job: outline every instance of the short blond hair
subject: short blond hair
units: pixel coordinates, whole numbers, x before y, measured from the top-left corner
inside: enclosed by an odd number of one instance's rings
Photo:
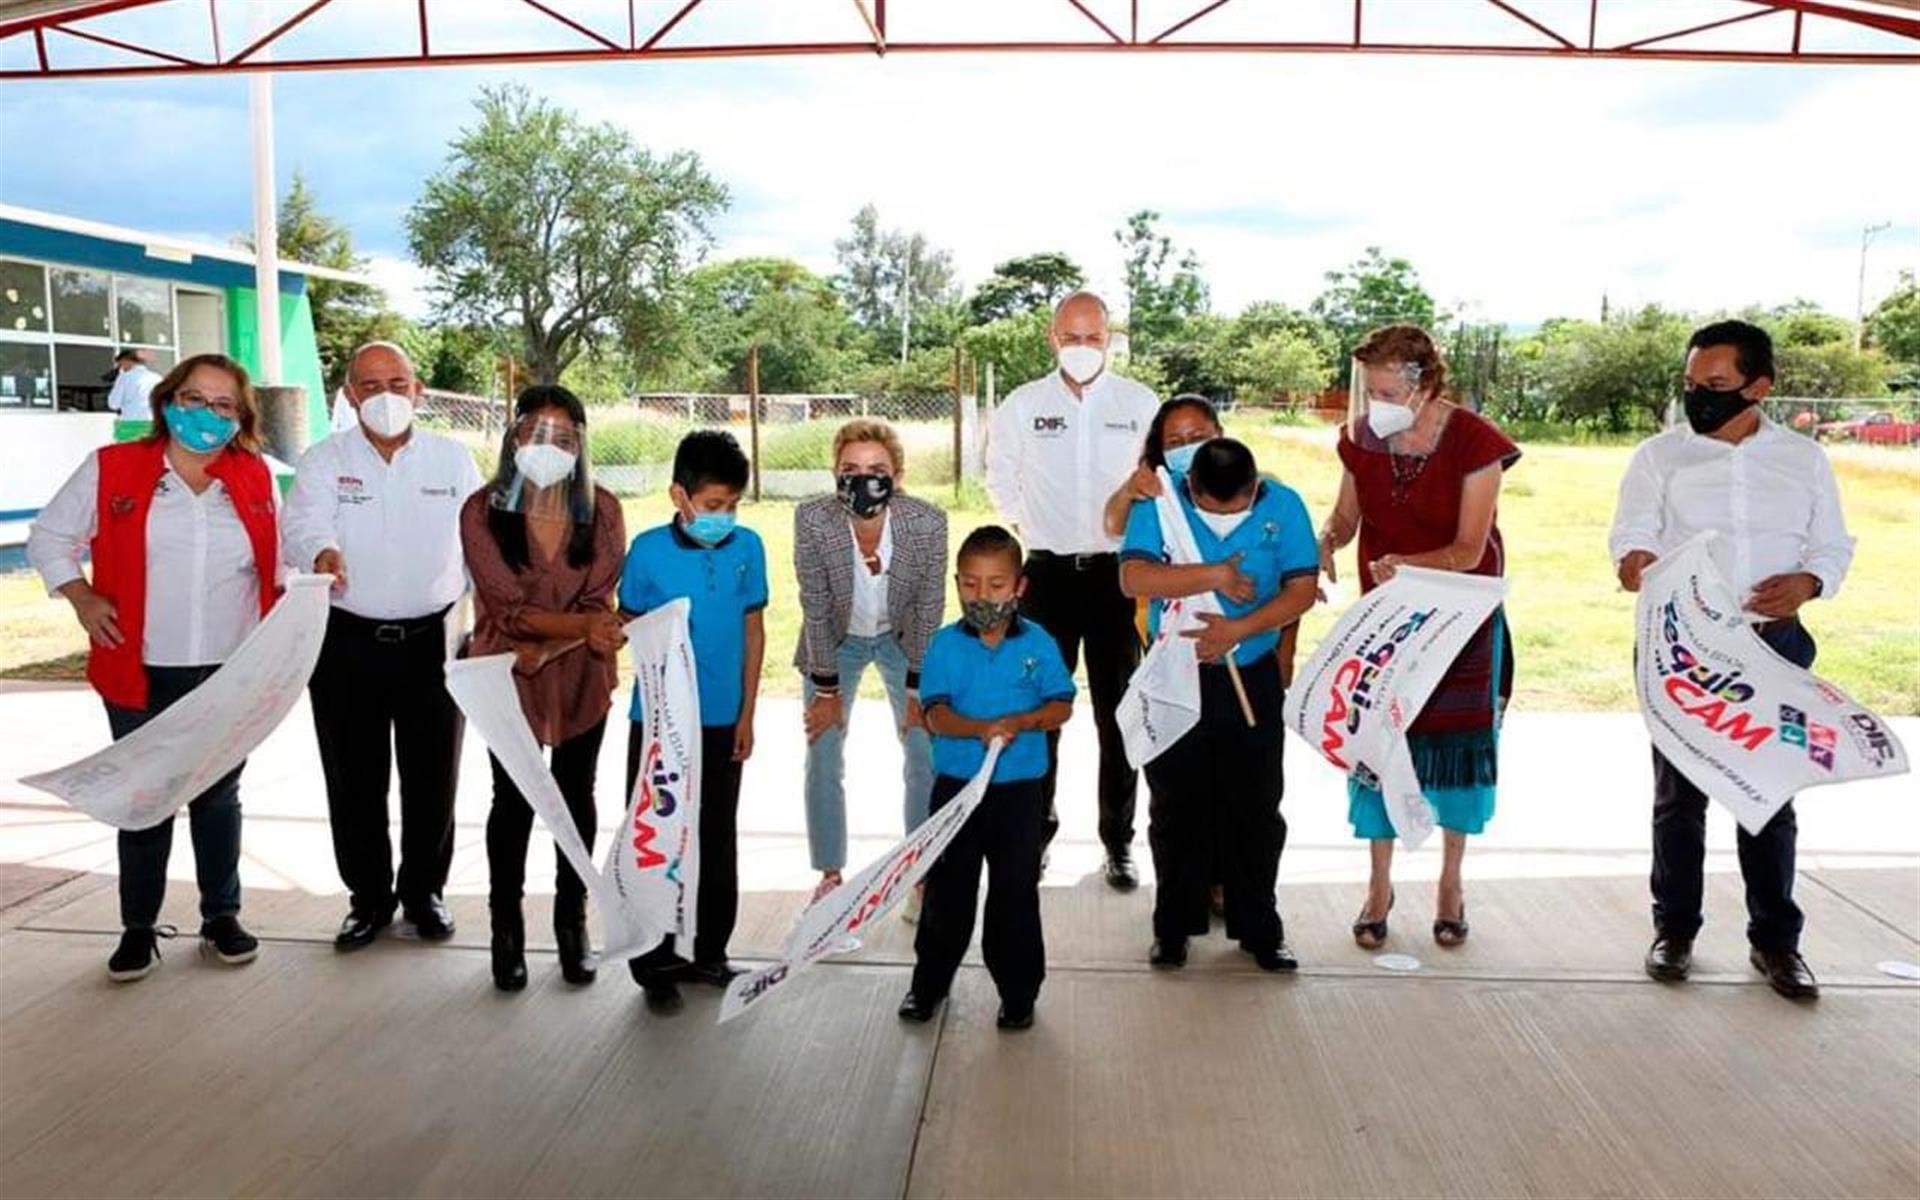
[[[878,419],[861,418],[847,421],[836,432],[833,443],[831,466],[837,468],[842,451],[851,444],[874,443],[883,446],[891,459],[895,476],[903,474],[906,466],[904,447],[897,433],[890,423]]]

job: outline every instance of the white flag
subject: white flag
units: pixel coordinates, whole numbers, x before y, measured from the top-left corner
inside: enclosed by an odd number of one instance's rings
[[[623,824],[609,849],[605,867],[624,910],[653,943],[672,933],[684,948],[695,935],[699,872],[699,828],[702,731],[695,660],[690,639],[690,601],[681,597],[628,624],[626,629],[640,698],[642,747],[638,772]]]
[[[1130,766],[1138,769],[1173,746],[1199,722],[1202,703],[1196,642],[1182,634],[1203,625],[1199,614],[1224,615],[1214,592],[1208,591],[1163,602],[1156,637],[1131,678],[1115,715]],[[1202,559],[1168,472],[1164,467],[1159,469],[1160,493],[1155,502],[1164,547],[1172,565],[1198,564]]]
[[[655,947],[668,933],[693,934],[697,877],[697,825],[700,740],[698,702],[687,624],[688,601],[679,599],[627,625],[643,702],[648,740],[632,802],[608,852],[606,872],[596,870],[520,704],[512,674],[513,654],[502,654],[447,663],[447,689],[547,829],[600,910],[606,944],[600,955],[607,960],[630,958]]]
[[[884,916],[920,882],[982,801],[1003,746],[997,741],[990,745],[983,766],[962,790],[890,850],[802,913],[786,941],[781,961],[733,979],[724,998],[718,1019],[721,1024],[738,1016],[819,959],[841,951],[860,930]]]
[[[332,575],[289,575],[284,595],[216,672],[194,690],[122,740],[66,767],[23,778],[21,782],[57,796],[90,816],[126,831],[155,827],[240,764],[275,729],[299,699],[314,669],[325,635]]]
[[[1704,793],[1728,808],[1747,832],[1758,832],[1800,789],[1852,779],[1905,773],[1910,767],[1904,749],[1888,724],[1831,684],[1780,657],[1750,628],[1738,597],[1715,568],[1708,549],[1715,533],[1699,535],[1645,571],[1636,610],[1636,684],[1640,708],[1654,747]]]
[[[1434,829],[1434,813],[1420,786],[1405,734],[1465,645],[1499,605],[1509,589],[1506,579],[1402,566],[1390,581],[1357,600],[1323,639],[1310,660],[1297,671],[1285,701],[1286,724],[1328,761],[1382,794],[1389,820],[1402,841],[1409,849],[1419,846]]]

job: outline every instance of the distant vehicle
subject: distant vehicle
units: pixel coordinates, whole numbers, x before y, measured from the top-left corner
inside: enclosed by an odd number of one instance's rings
[[[1843,421],[1824,423],[1817,426],[1816,435],[1824,439],[1857,441],[1866,443],[1908,445],[1920,443],[1920,421],[1901,421],[1888,411],[1877,411],[1865,416]]]

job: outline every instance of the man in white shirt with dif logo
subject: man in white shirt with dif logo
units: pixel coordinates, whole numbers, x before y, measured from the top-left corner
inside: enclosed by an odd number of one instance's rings
[[[1772,387],[1775,371],[1771,339],[1765,331],[1744,321],[1721,321],[1696,330],[1687,346],[1684,407],[1688,427],[1668,430],[1639,445],[1621,485],[1609,548],[1623,588],[1637,593],[1644,569],[1706,530],[1717,534],[1710,551],[1716,567],[1745,599],[1747,621],[1774,651],[1801,668],[1811,667],[1817,647],[1798,615],[1809,600],[1835,595],[1850,565],[1855,545],[1844,524],[1834,472],[1817,442],[1768,421],[1758,405]],[[1654,756],[1653,863],[1651,882],[1655,939],[1645,957],[1644,969],[1655,980],[1678,983],[1690,972],[1693,942],[1703,921],[1703,874],[1707,797],[1656,749]],[[1792,897],[1798,824],[1790,801],[1757,833],[1737,832],[1738,859],[1745,884],[1751,963],[1783,997],[1802,1000],[1817,997],[1817,982],[1797,949],[1804,916]]]
[[[1159,404],[1153,390],[1113,373],[1108,362],[1110,331],[1106,305],[1091,292],[1076,292],[1060,302],[1049,331],[1058,369],[1011,391],[992,417],[986,458],[987,485],[998,512],[1016,526],[1029,551],[1021,613],[1048,631],[1058,645],[1070,673],[1076,669],[1084,644],[1089,688],[1099,741],[1099,833],[1106,850],[1105,877],[1115,890],[1131,890],[1139,881],[1131,853],[1138,776],[1128,762],[1114,714],[1141,653],[1133,602],[1119,591],[1117,540],[1104,531],[1103,504],[1139,463],[1146,433]],[[1054,732],[1044,789],[1049,803],[1048,838],[1059,826],[1053,802],[1057,779],[1059,734]]]
[[[343,951],[368,946],[400,908],[424,940],[444,940],[453,934],[453,920],[441,897],[451,861],[455,791],[464,722],[444,685],[448,613],[467,589],[459,526],[461,505],[483,483],[471,452],[460,443],[413,426],[414,405],[422,391],[411,362],[398,346],[376,341],[360,348],[349,363],[345,391],[358,423],[317,443],[300,461],[282,523],[286,561],[300,569],[336,575],[327,634],[309,689],[326,786],[336,861],[351,900],[334,944]],[[402,848],[397,876],[393,866],[387,803],[392,758],[398,758]]]

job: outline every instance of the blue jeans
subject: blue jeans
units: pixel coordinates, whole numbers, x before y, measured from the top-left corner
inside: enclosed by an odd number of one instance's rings
[[[244,762],[190,801],[188,811],[203,921],[239,914],[241,897],[239,872],[242,820],[238,783]],[[172,815],[157,825],[138,831],[120,830],[117,839],[120,870],[119,891],[122,926],[128,929],[150,929],[156,924],[163,905],[175,821]],[[149,695],[147,709],[135,710],[106,705],[112,738],[118,742],[202,684],[218,669],[218,664],[194,667],[145,666]]]
[[[844,774],[845,726],[849,719],[866,666],[875,666],[887,691],[896,732],[906,716],[908,660],[897,638],[888,632],[875,637],[848,636],[836,650],[843,708],[843,723],[826,731],[808,747],[805,768],[806,813],[812,866],[819,871],[840,870],[846,865],[847,843]],[[916,728],[903,735],[904,828],[911,830],[927,819],[932,783],[929,737],[924,729]],[[809,704],[817,691],[809,680],[802,690]]]

